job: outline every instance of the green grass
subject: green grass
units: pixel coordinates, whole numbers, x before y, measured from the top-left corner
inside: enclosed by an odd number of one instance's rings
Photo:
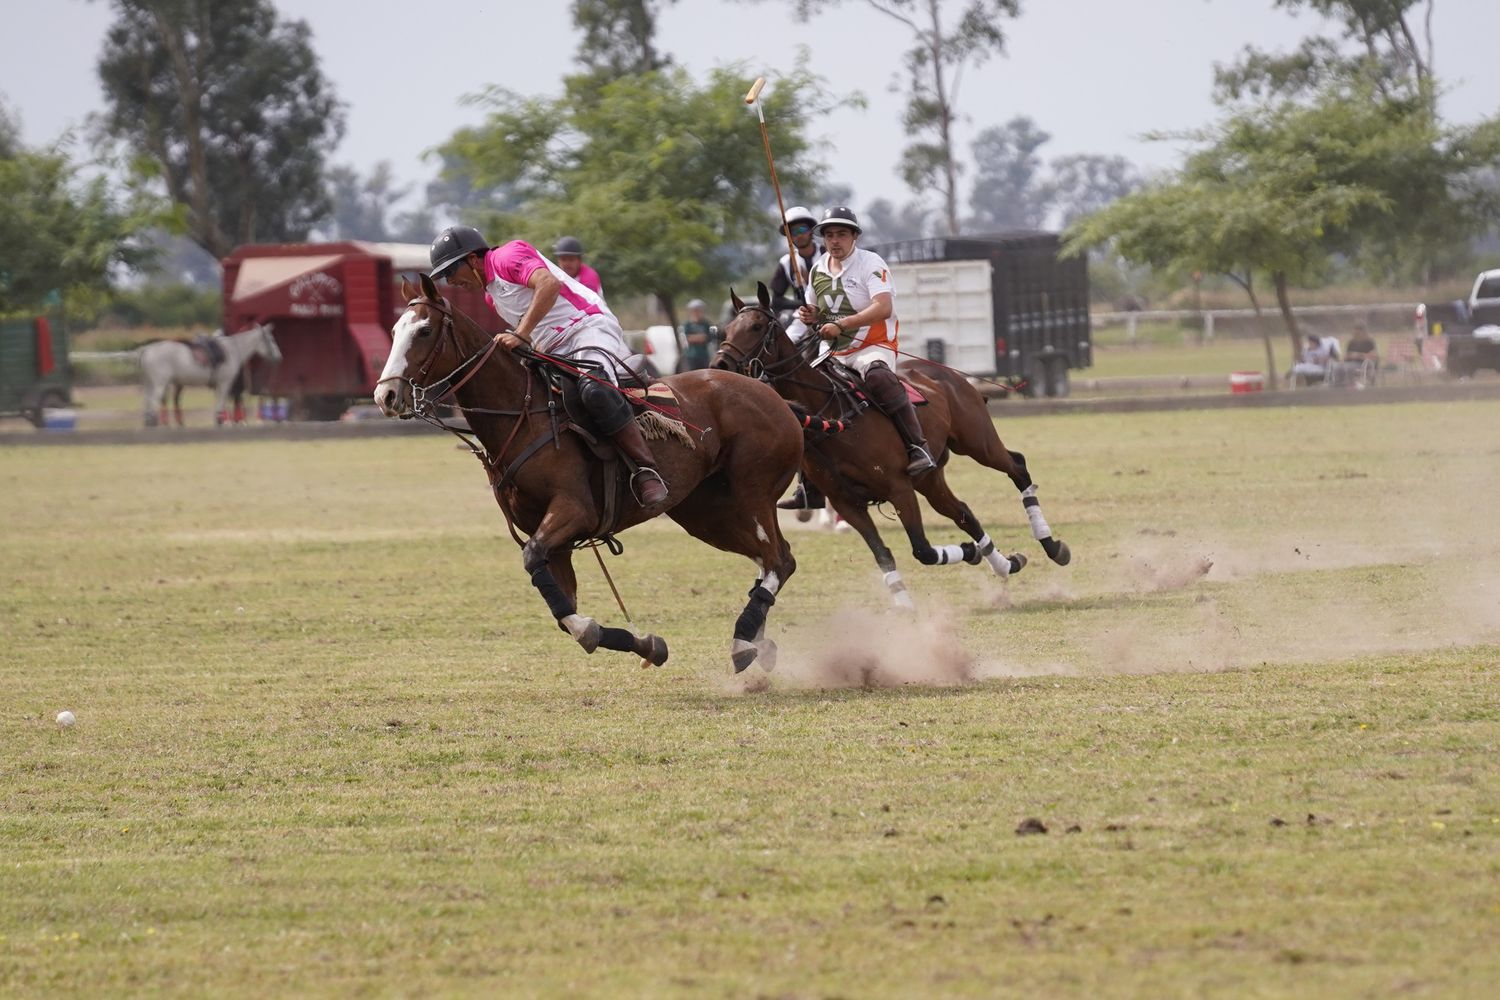
[[[1121,377],[1223,375],[1227,387],[1229,373],[1241,370],[1264,371],[1266,367],[1264,348],[1260,341],[1222,338],[1205,345],[1189,344],[1152,343],[1136,347],[1121,345],[1096,345],[1093,366],[1076,373],[1079,379]]]
[[[871,562],[856,538],[795,530],[799,568],[772,613],[784,661],[769,690],[749,694],[728,679],[728,635],[754,571],[657,521],[629,533],[612,570],[638,623],[672,641],[672,660],[656,671],[603,652],[587,658],[544,616],[473,461],[442,439],[5,450],[0,464],[8,521],[0,543],[0,979],[5,994],[432,994],[707,996],[1150,995],[1483,995],[1500,975],[1500,608],[1499,537],[1481,510],[1495,494],[1498,405],[1470,404],[1032,418],[1002,427],[1010,447],[1026,452],[1051,521],[1077,554],[1066,570],[1044,563],[1008,484],[960,459],[952,480],[997,538],[1037,560],[1007,590],[973,567],[916,568],[896,529],[886,533],[929,620],[858,619],[894,669],[923,665],[923,635],[964,647],[985,679],[955,687],[809,690],[847,607],[884,608]],[[619,621],[591,556],[579,560],[584,611]],[[1013,833],[1027,816],[1047,824],[1046,837]],[[70,731],[51,721],[65,707],[79,715]]]

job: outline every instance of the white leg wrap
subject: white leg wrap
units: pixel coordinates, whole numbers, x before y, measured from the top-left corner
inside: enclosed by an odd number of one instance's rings
[[[963,548],[959,545],[944,545],[934,547],[938,560],[937,565],[945,565],[963,562]]]
[[[759,585],[774,596],[778,592],[780,583],[777,575],[774,571],[767,574]]]
[[[1051,536],[1051,531],[1036,499],[1036,486],[1032,485],[1022,492],[1022,497],[1034,539],[1040,540]]]
[[[992,549],[984,558],[996,575],[1002,578],[1006,578],[1010,575],[1011,569],[1009,559]]]
[[[884,581],[892,593],[894,603],[899,607],[906,609],[914,609],[914,605],[899,571],[891,571],[884,574]]]

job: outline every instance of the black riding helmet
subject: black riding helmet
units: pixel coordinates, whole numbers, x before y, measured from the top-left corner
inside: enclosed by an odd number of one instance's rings
[[[431,277],[435,280],[443,280],[471,253],[485,253],[490,247],[485,238],[476,228],[468,226],[453,226],[445,229],[433,242],[430,247]]]
[[[574,236],[564,236],[557,241],[553,248],[554,255],[564,255],[581,256],[585,253],[582,243]]]
[[[853,210],[847,207],[832,207],[825,212],[822,220],[814,229],[814,235],[821,236],[825,228],[837,225],[852,229],[856,235],[862,234],[862,229]]]

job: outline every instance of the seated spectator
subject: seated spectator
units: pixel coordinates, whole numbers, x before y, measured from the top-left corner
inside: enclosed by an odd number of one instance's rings
[[[1355,331],[1350,340],[1345,355],[1349,362],[1370,362],[1379,365],[1378,348],[1365,323],[1361,321],[1356,324]]]
[[[1321,382],[1326,378],[1329,364],[1336,356],[1334,347],[1324,339],[1315,334],[1306,334],[1306,345],[1300,361],[1292,368],[1288,378],[1289,383],[1294,384],[1299,380],[1304,384]]]

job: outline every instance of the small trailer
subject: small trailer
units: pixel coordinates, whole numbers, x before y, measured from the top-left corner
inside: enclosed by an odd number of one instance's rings
[[[974,374],[1015,382],[1024,395],[1067,396],[1070,370],[1092,365],[1088,272],[1084,257],[1062,257],[1057,234],[1027,231],[992,235],[961,236],[902,241],[869,247],[891,264],[902,349]]]
[[[46,410],[66,407],[71,403],[72,381],[67,332],[62,322],[43,317],[0,322],[0,416],[21,416],[38,428],[43,428]]]
[[[348,241],[317,244],[254,244],[241,246],[223,260],[224,330],[230,333],[255,323],[270,322],[283,358],[279,364],[269,367],[256,358],[249,366],[248,387],[253,394],[287,399],[294,419],[337,420],[350,403],[370,398],[391,349],[391,327],[407,305],[398,291],[402,275],[413,278],[429,269],[429,248],[424,245]],[[481,294],[445,286],[443,294],[489,332],[500,332],[502,323]]]

